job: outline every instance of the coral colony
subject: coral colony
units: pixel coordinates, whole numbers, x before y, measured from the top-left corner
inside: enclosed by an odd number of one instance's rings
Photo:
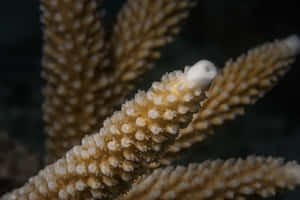
[[[235,199],[241,200],[256,195],[263,197],[273,196],[279,191],[291,189],[300,184],[300,166],[295,162],[285,162],[280,158],[250,156],[244,159],[215,160],[186,166],[165,167],[194,144],[204,140],[213,133],[215,128],[243,113],[247,106],[254,103],[268,92],[288,70],[295,57],[300,51],[300,38],[295,35],[259,46],[234,60],[228,61],[222,70],[218,70],[211,61],[202,60],[184,70],[167,73],[146,92],[138,91],[132,100],[124,101],[128,94],[135,89],[135,82],[153,65],[153,61],[159,57],[161,48],[171,41],[179,31],[180,22],[187,17],[195,2],[191,0],[128,0],[121,10],[109,36],[101,20],[104,12],[98,0],[41,0],[42,21],[44,25],[43,71],[42,76],[48,81],[44,89],[45,101],[43,106],[46,125],[47,141],[47,166],[32,177],[22,186],[2,196],[0,200],[93,199],[144,200],[173,199],[203,199],[212,200]]]

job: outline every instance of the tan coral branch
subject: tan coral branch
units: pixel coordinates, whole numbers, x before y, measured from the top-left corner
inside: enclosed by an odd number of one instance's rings
[[[96,130],[98,121],[96,113],[97,109],[95,105],[97,100],[96,94],[102,93],[105,86],[101,77],[106,78],[110,70],[107,68],[109,63],[107,47],[104,42],[105,38],[105,34],[103,26],[100,21],[104,11],[98,11],[100,5],[98,0],[42,0],[41,8],[42,12],[42,22],[44,25],[44,38],[43,77],[47,80],[47,84],[44,90],[44,94],[46,98],[44,105],[44,119],[46,122],[46,130],[48,137],[47,145],[48,157],[48,162],[54,161],[61,156],[74,145],[79,144],[84,135],[90,134]]]
[[[159,169],[154,171],[151,175],[142,177],[135,183],[129,193],[120,198],[120,200],[172,200],[170,199],[183,200],[189,199],[198,200],[213,200],[236,199],[245,199],[251,195],[258,195],[262,197],[268,197],[273,196],[279,191],[283,189],[292,189],[300,184],[300,165],[294,162],[283,163],[283,160],[270,157],[267,158],[251,156],[246,159],[232,159],[224,161],[220,160],[212,161],[206,161],[201,164],[191,164],[187,167],[169,167],[165,169]]]
[[[212,63],[208,61],[200,61],[190,68],[186,68],[184,73],[178,71],[167,74],[163,77],[161,82],[154,83],[148,92],[139,92],[134,99],[124,104],[121,111],[116,112],[104,122],[104,126],[99,133],[84,138],[81,145],[73,147],[65,156],[53,164],[40,171],[38,175],[30,179],[28,183],[24,186],[3,197],[2,200],[30,199],[34,200],[61,199],[73,199],[114,197],[120,194],[130,187],[135,178],[147,171],[150,163],[160,158],[167,148],[175,139],[179,132],[179,128],[185,127],[192,120],[192,114],[198,111],[199,103],[204,98],[203,90],[207,88],[209,84],[216,75],[216,69]]]
[[[46,42],[45,49],[45,74],[50,74],[46,78],[49,83],[45,90],[46,99],[45,108],[45,119],[47,123],[47,131],[50,138],[48,143],[49,155],[49,161],[54,160],[80,141],[83,136],[91,133],[95,128],[95,121],[100,123],[124,102],[124,98],[132,91],[134,82],[141,74],[147,70],[160,51],[161,47],[165,46],[179,30],[179,24],[188,14],[194,4],[193,0],[183,1],[173,1],[167,0],[151,2],[147,0],[127,2],[121,10],[111,38],[112,44],[112,52],[113,68],[105,71],[99,70],[93,71],[90,66],[97,68],[106,67],[109,63],[105,45],[109,43],[104,41],[104,32],[95,8],[99,6],[96,1],[81,1],[68,0],[64,2],[44,0],[44,17],[43,21],[46,25],[45,34]],[[78,121],[86,121],[85,127],[77,127],[73,125]],[[91,77],[87,78],[80,76],[85,71]],[[65,100],[66,96],[71,96],[73,101]],[[60,106],[65,103],[69,104],[67,109]],[[75,50],[70,47],[73,43],[77,43]],[[69,81],[63,79],[70,76],[74,80]],[[59,122],[53,119],[58,117],[63,119]],[[79,58],[80,63],[71,60]],[[66,138],[62,140],[57,137],[62,136]],[[62,69],[67,64],[67,70]],[[82,110],[82,106],[89,108]],[[87,83],[81,86],[82,81]],[[75,68],[74,72],[69,68]],[[68,94],[58,94],[62,92]]]
[[[116,72],[122,80],[131,85],[131,81],[135,80],[146,70],[150,68],[153,60],[158,58],[160,54],[159,49],[171,41],[173,36],[179,32],[179,23],[188,16],[191,8],[195,5],[195,1],[191,0],[184,1],[164,0],[144,0],[140,1],[130,0],[124,6],[118,15],[118,19],[113,31],[112,42],[114,63],[118,69]]]
[[[251,50],[245,55],[241,56],[234,61],[228,61],[221,73],[218,74],[207,93],[208,97],[202,104],[200,111],[194,115],[193,121],[187,128],[182,130],[174,145],[169,148],[169,152],[161,162],[167,164],[178,157],[178,155],[195,143],[202,141],[208,136],[212,134],[215,127],[223,125],[226,121],[233,120],[236,116],[244,113],[245,108],[249,105],[254,103],[259,99],[264,96],[266,92],[273,88],[281,77],[287,72],[296,55],[299,54],[300,44],[300,39],[294,35],[285,39],[265,44]]]
[[[116,24],[114,25],[111,39],[112,63],[115,69],[114,76],[108,78],[109,86],[110,91],[99,95],[102,95],[98,103],[98,107],[101,107],[101,112],[99,112],[99,118],[104,118],[114,110],[114,108],[122,104],[125,98],[135,88],[135,84],[138,79],[140,79],[142,74],[152,67],[153,61],[159,58],[162,48],[172,41],[173,37],[179,32],[181,23],[188,15],[195,4],[195,0],[188,0],[184,1],[178,0],[142,0],[138,1],[134,0],[129,0],[124,5],[118,15]]]

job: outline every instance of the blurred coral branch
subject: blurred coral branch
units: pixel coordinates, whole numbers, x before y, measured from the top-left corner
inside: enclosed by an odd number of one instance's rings
[[[27,179],[36,174],[41,167],[42,162],[41,161],[40,156],[33,154],[27,150],[24,146],[12,140],[6,132],[0,130],[0,189],[0,194],[7,191],[13,187],[17,187],[25,183]]]

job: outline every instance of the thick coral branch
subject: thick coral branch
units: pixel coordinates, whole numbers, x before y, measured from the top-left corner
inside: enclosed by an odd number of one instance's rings
[[[125,3],[117,17],[117,21],[113,28],[111,40],[112,60],[112,65],[114,66],[115,70],[114,76],[109,77],[107,81],[109,86],[106,92],[99,99],[98,106],[101,107],[101,112],[98,113],[103,119],[117,107],[121,105],[124,101],[124,99],[135,87],[134,85],[144,72],[151,68],[153,61],[159,58],[162,47],[166,46],[180,30],[180,24],[188,15],[195,4],[195,0],[188,0],[184,1],[178,0],[142,0],[138,1],[134,0],[130,0]]]
[[[194,4],[194,0],[182,1],[174,1],[166,0],[153,2],[148,0],[136,1],[129,0],[121,10],[111,38],[112,50],[113,69],[103,71],[100,67],[106,67],[109,63],[103,29],[96,9],[98,5],[96,0],[91,1],[81,0],[52,1],[43,0],[43,6],[46,42],[45,47],[45,76],[49,83],[45,90],[46,102],[44,107],[47,126],[47,132],[50,138],[48,143],[49,155],[49,161],[55,160],[74,145],[78,143],[84,135],[92,133],[95,129],[95,121],[100,123],[124,102],[124,98],[132,91],[136,79],[152,65],[152,61],[158,57],[161,48],[171,41],[172,37],[179,32],[179,23],[186,18]],[[84,127],[76,127],[77,121],[86,122]],[[61,105],[68,105],[66,108]],[[54,120],[58,118],[62,120]]]
[[[37,200],[41,199],[45,200],[50,199],[74,199],[115,197],[131,186],[132,182],[140,175],[144,174],[149,168],[150,163],[160,158],[167,148],[175,139],[179,132],[179,128],[185,128],[192,118],[192,114],[198,111],[199,103],[204,97],[203,92],[208,86],[216,74],[216,69],[212,63],[208,61],[201,61],[190,68],[186,68],[184,73],[178,71],[167,74],[163,77],[161,82],[155,82],[147,93],[143,92],[139,92],[134,99],[124,104],[121,111],[116,112],[104,122],[104,126],[99,133],[84,138],[81,145],[73,147],[65,156],[53,164],[40,171],[38,175],[30,179],[26,185],[4,196],[2,199],[33,199]]]
[[[44,38],[43,77],[48,81],[44,91],[46,99],[44,106],[44,119],[46,122],[46,131],[48,135],[48,162],[53,161],[61,156],[74,145],[79,144],[83,136],[91,133],[96,130],[98,121],[96,113],[98,108],[95,106],[97,101],[96,94],[102,94],[107,83],[102,80],[107,78],[109,71],[108,67],[109,63],[107,46],[104,41],[105,39],[105,34],[103,26],[100,21],[103,14],[99,9],[99,0],[42,0],[41,11],[42,9],[42,21],[44,25]]]
[[[203,102],[200,111],[194,115],[192,123],[186,128],[182,130],[174,145],[171,146],[168,153],[161,162],[167,164],[174,160],[181,153],[192,145],[203,140],[213,133],[214,128],[222,125],[227,121],[232,120],[238,115],[243,114],[245,109],[248,105],[252,104],[262,97],[277,84],[278,80],[288,71],[290,65],[300,50],[300,39],[294,35],[285,39],[265,44],[251,50],[245,55],[240,56],[236,61],[228,61],[221,73],[219,73],[209,89],[207,93],[208,98]]]
[[[118,199],[123,200],[172,200],[170,199],[183,200],[189,199],[198,200],[213,200],[236,199],[245,199],[250,196],[255,195],[266,197],[274,196],[277,192],[286,189],[292,189],[300,184],[300,165],[294,162],[283,163],[282,159],[258,157],[251,156],[246,159],[232,159],[224,161],[220,160],[212,161],[206,161],[201,164],[191,164],[187,167],[168,167],[165,169],[157,169],[150,175],[139,178],[130,191]]]

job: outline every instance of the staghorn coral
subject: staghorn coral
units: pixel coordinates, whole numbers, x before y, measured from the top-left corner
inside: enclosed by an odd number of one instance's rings
[[[295,36],[257,48],[233,62],[228,62],[210,88],[206,86],[216,74],[213,65],[207,61],[201,61],[190,69],[186,69],[184,73],[176,72],[166,75],[159,84],[157,81],[147,93],[139,92],[132,101],[123,104],[122,109],[103,122],[104,118],[110,115],[113,110],[122,103],[125,96],[134,89],[134,83],[147,69],[151,68],[153,60],[159,57],[161,47],[170,42],[173,36],[178,33],[179,23],[187,16],[195,1],[154,0],[129,0],[121,10],[111,36],[107,35],[102,22],[103,10],[97,0],[43,0],[41,8],[45,42],[43,63],[44,67],[43,75],[48,82],[44,91],[46,98],[44,106],[47,133],[50,138],[48,142],[48,162],[61,158],[46,167],[33,177],[22,187],[4,195],[1,199],[24,199],[28,200],[51,199],[112,199],[118,196],[125,199],[152,199],[175,198],[200,199],[204,197],[219,200],[223,197],[242,199],[251,194],[258,194],[264,196],[272,195],[283,188],[291,188],[299,183],[299,166],[294,163],[282,164],[280,160],[270,158],[250,157],[246,160],[208,161],[202,164],[194,164],[187,168],[179,167],[172,171],[172,168],[160,169],[150,175],[146,175],[161,163],[168,164],[182,151],[198,141],[207,137],[215,127],[243,112],[245,106],[253,103],[274,85],[279,77],[285,73],[295,56],[299,53],[300,43],[299,38]],[[208,100],[204,99],[203,89],[208,89]],[[201,188],[197,188],[202,180],[205,181]],[[208,77],[202,76],[203,68]],[[173,186],[173,179],[172,174],[177,178]],[[100,131],[88,137],[100,127]],[[164,181],[171,181],[163,187]],[[194,116],[199,107],[204,106]],[[84,135],[81,145],[77,145]],[[177,184],[185,180],[185,184]],[[128,194],[123,193],[130,189]]]
[[[204,200],[202,199],[212,200],[235,199],[241,200],[253,195],[257,195],[263,197],[267,197],[274,196],[278,190],[291,189],[300,184],[300,165],[295,162],[284,163],[283,159],[279,159],[270,157],[267,158],[261,157],[250,156],[244,160],[242,159],[230,159],[225,161],[221,160],[209,161],[199,164],[191,164],[187,167],[177,166],[179,167],[168,167],[164,169],[156,169],[151,175],[140,177],[135,183],[132,190],[118,199],[123,200],[158,200],[177,199],[175,200],[191,199]]]
[[[195,4],[194,0],[181,1],[177,0],[173,1],[169,0],[154,1],[146,0],[141,1],[129,0],[122,8],[118,14],[116,24],[113,26],[112,35],[110,39],[111,51],[113,74],[109,79],[103,75],[103,81],[107,83],[107,88],[98,99],[97,104],[99,108],[97,113],[98,117],[98,121],[102,122],[105,118],[113,112],[115,108],[119,106],[123,103],[126,96],[135,89],[135,84],[142,74],[151,68],[153,61],[159,58],[161,49],[172,40],[175,35],[179,33],[181,23],[188,15]]]
[[[193,116],[193,120],[189,126],[181,131],[175,143],[169,148],[168,152],[160,162],[168,164],[174,160],[192,145],[205,139],[214,132],[214,128],[221,126],[225,121],[232,120],[238,115],[242,115],[245,111],[246,106],[253,104],[260,98],[261,98],[278,83],[278,80],[289,70],[290,64],[294,61],[294,57],[299,53],[300,49],[299,47],[300,41],[298,37],[294,35],[287,38],[264,44],[251,50],[246,54],[239,57],[234,61],[231,60],[227,62],[222,70],[218,75],[207,92],[208,97],[205,101],[201,102],[201,110]]]
[[[47,80],[47,84],[43,91],[46,98],[44,105],[44,119],[46,122],[46,132],[48,136],[47,146],[48,156],[48,162],[54,161],[61,156],[74,145],[78,144],[83,136],[96,130],[98,120],[96,117],[97,109],[95,105],[96,98],[96,94],[104,92],[103,84],[97,75],[100,73],[107,77],[109,71],[108,67],[109,63],[107,44],[104,42],[105,38],[105,32],[100,20],[103,14],[97,10],[100,5],[97,0],[88,1],[84,0],[75,1],[71,0],[60,1],[56,0],[42,0],[41,9],[43,14],[41,20],[44,25],[44,38],[43,77]]]
[[[216,68],[210,61],[200,61],[190,68],[186,68],[184,73],[178,71],[167,74],[163,77],[161,82],[155,82],[147,93],[141,92],[137,93],[134,99],[124,104],[121,111],[115,113],[104,122],[104,126],[99,133],[83,138],[81,146],[74,146],[65,156],[53,164],[40,171],[38,175],[30,179],[28,183],[24,186],[3,197],[3,199],[18,199],[22,198],[35,199],[71,199],[115,197],[123,192],[130,187],[134,179],[146,172],[149,167],[149,163],[158,159],[167,148],[175,139],[179,132],[179,128],[183,128],[191,121],[193,113],[197,112],[199,103],[204,97],[202,90],[205,90],[216,74]]]
[[[82,137],[93,132],[97,129],[97,125],[113,112],[115,107],[119,106],[124,102],[124,98],[134,89],[133,84],[139,76],[149,69],[152,61],[158,58],[160,49],[172,40],[172,36],[176,35],[179,31],[179,24],[188,14],[194,4],[193,0],[183,1],[173,1],[167,0],[150,2],[149,0],[138,1],[130,0],[120,12],[111,37],[111,44],[105,41],[105,32],[100,20],[103,14],[104,10],[96,11],[100,6],[96,0],[89,1],[83,0],[72,0],[58,1],[42,0],[42,6],[45,44],[44,49],[44,76],[48,83],[44,91],[46,98],[44,106],[44,118],[47,124],[46,131],[49,137],[47,144],[48,148],[48,163],[60,157],[73,146],[79,143]],[[111,53],[108,52],[111,45]]]
[[[175,1],[165,0],[157,1],[145,0],[141,1],[129,0],[124,6],[118,15],[116,24],[114,27],[112,37],[112,47],[113,65],[117,68],[116,75],[118,78],[118,84],[126,90],[134,88],[134,83],[146,70],[150,69],[152,65],[152,61],[160,57],[160,48],[172,41],[174,35],[178,33],[180,29],[178,25],[181,21],[187,17],[191,8],[195,5],[195,1],[190,0],[184,1]]]

